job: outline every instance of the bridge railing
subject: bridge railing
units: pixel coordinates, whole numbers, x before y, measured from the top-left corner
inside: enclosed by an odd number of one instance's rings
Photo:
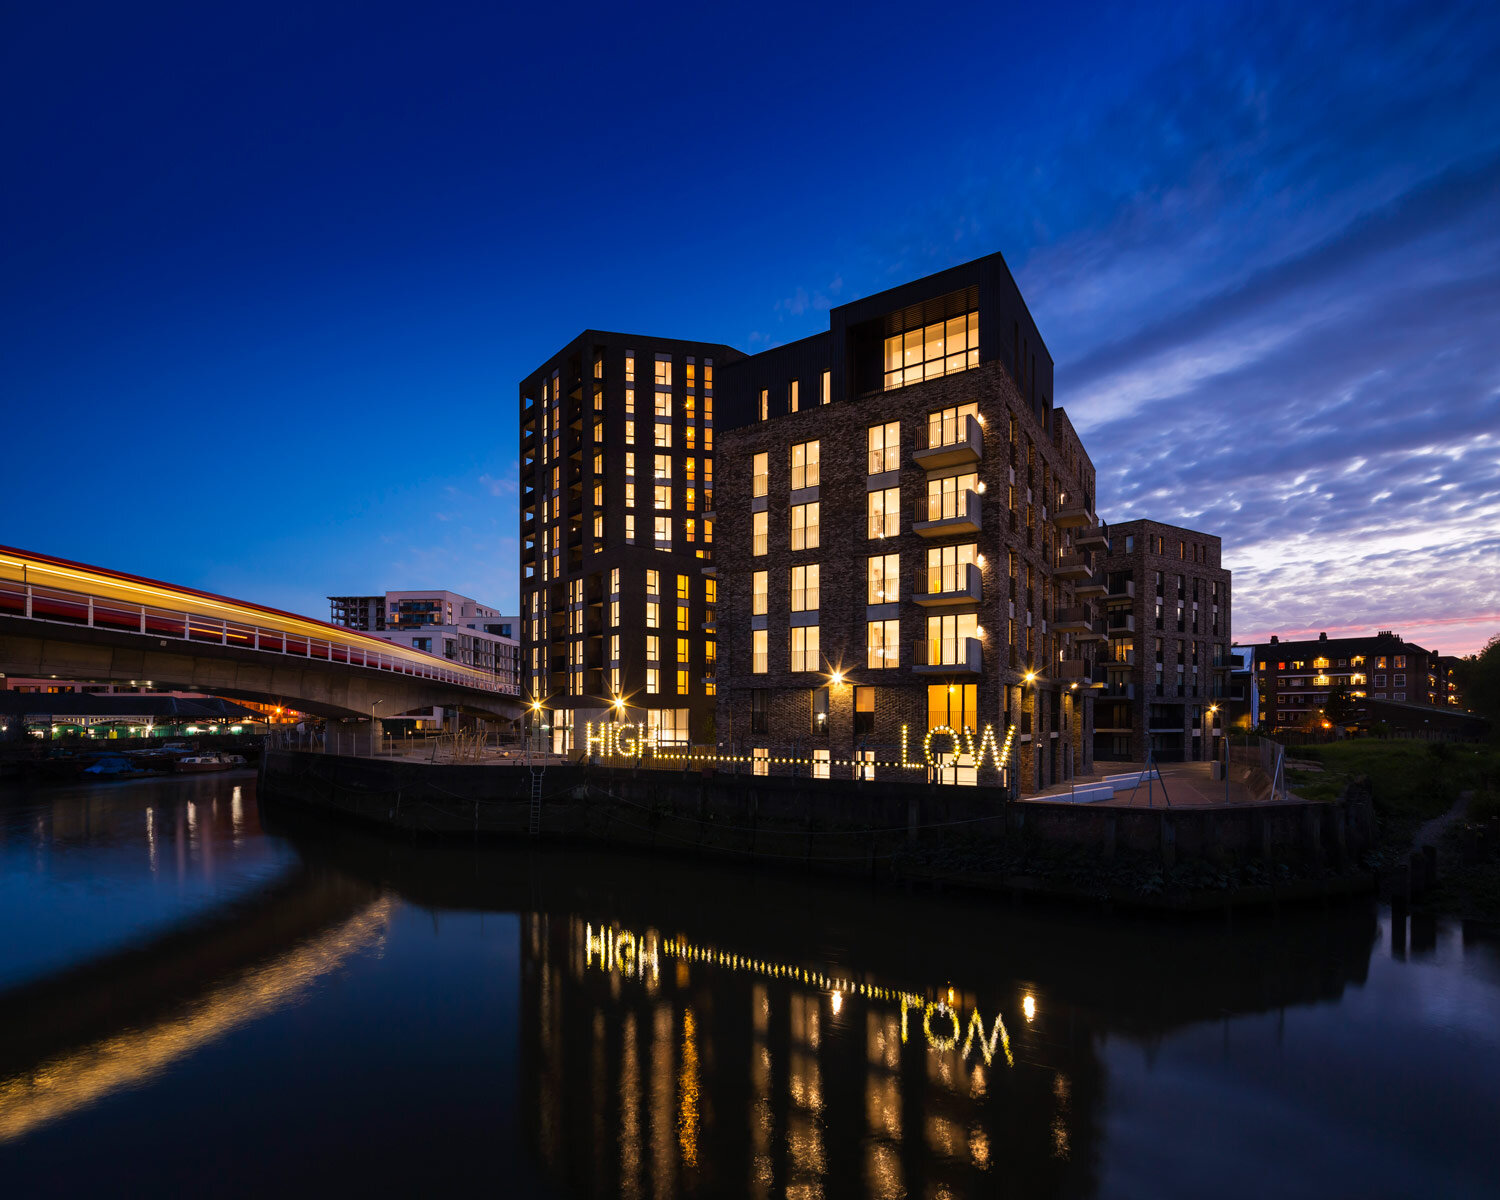
[[[195,612],[135,603],[88,593],[46,587],[0,577],[0,615],[20,616],[30,620],[137,634],[162,639],[235,647],[300,659],[343,664],[493,692],[508,691],[491,673],[433,658],[430,664],[418,650],[407,654],[388,652],[355,639],[317,638],[305,632],[239,622]]]

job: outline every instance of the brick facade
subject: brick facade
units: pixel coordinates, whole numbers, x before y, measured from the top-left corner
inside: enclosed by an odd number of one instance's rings
[[[1101,602],[1108,648],[1103,654],[1105,687],[1097,699],[1095,722],[1095,760],[1143,762],[1149,748],[1157,762],[1211,760],[1220,754],[1233,663],[1229,655],[1231,619],[1230,573],[1221,567],[1222,540],[1210,534],[1153,521],[1137,520],[1109,526],[1110,548],[1102,563],[1106,593]]]

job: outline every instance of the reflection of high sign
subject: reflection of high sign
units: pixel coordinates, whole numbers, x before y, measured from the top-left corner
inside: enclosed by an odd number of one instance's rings
[[[920,770],[953,765],[984,767],[986,757],[998,772],[1009,762],[1016,727],[1007,728],[1003,741],[997,737],[994,724],[987,724],[976,738],[975,731],[966,726],[959,730],[944,725],[928,729],[921,743],[921,758],[911,758],[910,726],[901,726],[901,754],[899,762],[871,762],[867,760],[839,760],[839,764],[863,767],[881,766]],[[665,750],[658,741],[657,731],[644,724],[611,722],[585,722],[584,754],[591,756],[637,758],[649,756],[672,760],[708,763],[737,763],[754,761],[751,757]],[[830,765],[829,760],[796,759],[779,757],[768,761],[824,766]]]
[[[815,970],[734,954],[673,939],[662,941],[653,930],[640,935],[606,926],[596,932],[590,923],[584,926],[584,967],[641,980],[653,989],[660,977],[660,958],[664,955],[686,964],[700,964],[780,979],[831,992],[840,1003],[844,995],[861,996],[872,1002],[897,1000],[900,1005],[900,1041],[907,1044],[919,1012],[922,1036],[932,1050],[939,1053],[957,1052],[961,1060],[968,1061],[976,1046],[986,1065],[991,1065],[999,1049],[1009,1066],[1015,1066],[1007,1030],[998,1011],[988,1031],[978,1009],[971,1009],[965,1024],[950,989],[946,999],[927,1000],[916,994],[823,975]],[[1028,995],[1027,1021],[1034,1017],[1034,1003]]]

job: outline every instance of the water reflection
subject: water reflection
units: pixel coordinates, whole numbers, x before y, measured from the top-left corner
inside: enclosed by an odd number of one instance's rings
[[[119,896],[110,938],[0,992],[0,1144],[49,1178],[100,1182],[66,1157],[68,1140],[129,1142],[136,1172],[179,1157],[167,1096],[224,1113],[223,1135],[204,1130],[202,1174],[173,1167],[204,1190],[223,1182],[222,1164],[263,1195],[265,1163],[323,1175],[324,1190],[436,1190],[439,1176],[468,1189],[682,1200],[708,1196],[1265,1195],[1291,1172],[1322,1194],[1474,1193],[1499,1168],[1486,1116],[1500,1099],[1500,1045],[1493,1028],[1500,958],[1482,932],[1399,921],[1366,903],[1246,919],[1161,923],[928,894],[901,894],[686,862],[558,851],[411,845],[258,804],[251,783],[233,789],[36,800],[0,812],[7,864],[28,862],[31,909],[58,895],[69,914],[86,913],[72,881],[97,881],[96,908]],[[273,1097],[275,1129],[313,1131],[295,1147],[241,1134]],[[169,923],[152,901],[165,882],[187,896]],[[383,1154],[354,1161],[375,1137]],[[12,929],[27,909],[0,909]]]

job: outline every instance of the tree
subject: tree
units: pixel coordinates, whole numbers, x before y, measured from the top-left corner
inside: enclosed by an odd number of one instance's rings
[[[1353,722],[1357,715],[1357,707],[1350,695],[1346,684],[1340,683],[1333,687],[1325,707],[1325,715],[1335,725],[1344,726]]]
[[[1457,684],[1461,702],[1465,708],[1487,718],[1500,728],[1500,633],[1491,638],[1480,654],[1460,658],[1457,669]]]

